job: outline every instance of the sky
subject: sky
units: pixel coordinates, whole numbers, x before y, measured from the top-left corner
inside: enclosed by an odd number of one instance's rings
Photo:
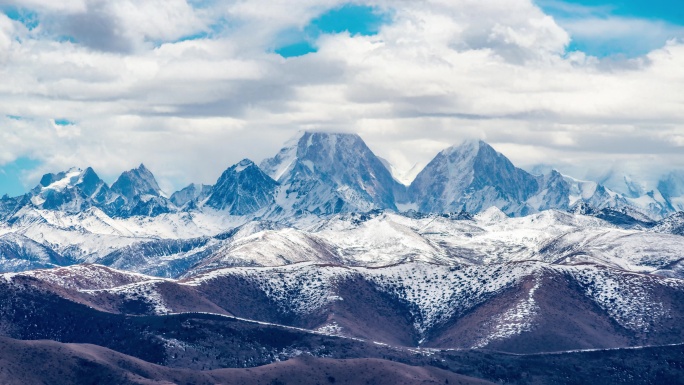
[[[524,169],[555,169],[581,179],[616,180],[627,174],[652,188],[665,173],[684,166],[684,3],[667,0],[534,0],[300,0],[296,2],[273,0],[0,0],[0,194],[18,195],[35,186],[43,173],[91,166],[109,183],[123,171],[143,163],[154,172],[167,194],[192,182],[213,183],[224,169],[246,157],[258,162],[277,153],[282,144],[301,130],[359,133],[373,151],[402,171],[428,162],[438,151],[469,138],[484,139]]]

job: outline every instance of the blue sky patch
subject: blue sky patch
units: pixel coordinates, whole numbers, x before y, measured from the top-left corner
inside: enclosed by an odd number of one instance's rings
[[[284,31],[281,37],[283,41],[277,47],[274,52],[286,58],[300,56],[318,51],[314,42],[323,34],[333,34],[347,32],[351,35],[371,36],[377,34],[382,26],[392,21],[390,15],[373,7],[348,4],[341,7],[330,10],[314,18],[302,31]]]
[[[10,196],[17,196],[25,193],[26,189],[23,182],[23,178],[26,172],[39,166],[41,162],[30,158],[22,157],[12,162],[2,166],[0,166],[0,197],[6,194]]]
[[[306,41],[301,41],[296,43],[277,48],[274,52],[280,55],[285,58],[302,56],[311,53],[318,51],[310,42]]]
[[[627,0],[617,1],[595,0],[536,0],[537,4],[548,14],[554,16],[559,24],[571,33],[572,42],[567,51],[581,51],[597,57],[609,57],[613,56],[630,58],[640,56],[665,45],[669,39],[684,39],[684,2],[668,0],[653,0],[646,2],[642,0]]]
[[[13,20],[17,21],[25,25],[29,29],[33,29],[37,27],[39,23],[38,17],[37,13],[21,8],[10,6],[0,6],[0,10],[9,18]]]
[[[73,123],[72,121],[62,118],[58,119],[55,119],[54,121],[55,125],[61,126],[65,126],[74,125],[74,121]]]
[[[353,5],[349,4],[329,11],[312,20],[307,29],[314,30],[319,33],[331,34],[336,33],[348,32],[352,35],[372,36],[378,33],[381,26],[388,23],[391,19],[388,15],[373,7]]]
[[[594,0],[565,0],[565,3],[589,7],[593,7],[602,8],[610,11],[613,15],[625,17],[630,17],[654,20],[660,20],[679,25],[684,25],[684,2],[677,0],[651,0],[647,1],[641,0],[626,0],[616,1]]]

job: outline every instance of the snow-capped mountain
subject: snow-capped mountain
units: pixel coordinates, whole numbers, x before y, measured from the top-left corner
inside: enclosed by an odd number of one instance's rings
[[[260,166],[267,174],[281,185],[275,204],[286,213],[306,212],[316,214],[329,214],[341,212],[365,212],[375,209],[396,209],[396,197],[402,193],[404,186],[398,183],[384,165],[366,145],[357,134],[334,134],[303,132],[285,145],[275,157],[263,161]]]
[[[647,217],[644,222],[661,219],[684,207],[682,176],[674,172],[660,182],[659,189],[640,195],[618,193],[597,182],[578,180],[551,170],[542,175],[533,175],[516,167],[503,155],[483,141],[468,141],[440,152],[418,175],[408,188],[391,175],[392,165],[374,155],[358,135],[303,132],[287,143],[275,157],[264,160],[259,168],[247,159],[227,169],[213,186],[192,184],[166,198],[152,174],[144,165],[123,173],[110,188],[91,168],[85,170],[73,169],[56,174],[46,174],[38,186],[24,196],[0,198],[0,217],[6,219],[29,205],[35,208],[75,213],[96,207],[112,217],[151,216],[182,211],[220,210],[226,214],[283,220],[294,216],[323,215],[338,213],[365,212],[380,209],[434,213],[467,212],[474,214],[493,206],[514,217],[551,209],[574,210],[574,206],[586,204],[598,210],[609,209],[625,212],[640,220],[643,215]]]
[[[627,195],[616,192],[597,182],[580,180],[562,175],[554,169],[543,175],[533,175],[516,167],[504,156],[483,141],[467,141],[460,145],[448,148],[436,156],[416,178],[409,188],[410,203],[419,211],[432,212],[466,211],[475,213],[492,206],[500,208],[509,215],[519,216],[550,209],[571,209],[576,206],[586,204],[598,210],[609,208],[615,210],[632,211],[636,217],[647,216],[648,220],[659,219],[676,210],[657,189],[640,195],[633,192]],[[629,179],[625,179],[632,187],[637,186],[636,182]]]
[[[145,359],[180,367],[197,362],[239,366],[265,364],[300,354],[361,356],[402,354],[402,360],[420,359],[443,363],[455,354],[474,354],[481,348],[522,354],[579,349],[633,348],[645,345],[682,343],[684,335],[680,320],[684,314],[684,237],[682,212],[671,214],[682,194],[675,174],[645,195],[618,193],[597,182],[575,180],[552,169],[539,176],[523,171],[483,141],[471,141],[442,151],[407,188],[392,177],[391,166],[374,155],[357,135],[302,133],[260,167],[246,159],[227,168],[212,186],[193,184],[165,198],[151,172],[143,166],[123,173],[111,188],[90,168],[45,175],[38,186],[23,196],[0,198],[0,274],[0,336],[100,344]]]
[[[121,174],[119,178],[112,184],[111,190],[119,195],[120,198],[113,207],[106,211],[114,211],[114,215],[119,216],[156,216],[160,214],[174,211],[176,209],[174,204],[166,197],[159,187],[154,175],[142,164],[138,168],[127,171]]]
[[[137,168],[123,172],[119,177],[112,185],[111,190],[123,196],[127,201],[131,201],[139,197],[147,197],[145,196],[159,197],[163,195],[153,174],[142,164]]]
[[[42,177],[39,185],[30,192],[32,203],[37,207],[49,210],[58,210],[73,213],[80,212],[90,207],[104,207],[113,204],[118,197],[101,178],[90,167],[85,170],[75,168],[55,174],[47,174]]]
[[[54,174],[47,174],[42,177],[39,185],[23,196],[13,198],[5,197],[0,201],[0,214],[6,217],[11,214],[15,214],[24,208],[29,207],[75,214],[84,212],[94,207],[98,208],[111,217],[152,216],[177,210],[175,205],[166,198],[161,191],[153,175],[143,164],[139,167],[123,173],[111,187],[100,178],[93,169],[89,167],[84,170],[73,168],[66,171]]]
[[[245,215],[254,213],[273,204],[277,193],[278,183],[267,175],[255,164],[251,160],[245,159],[224,171],[214,186],[206,202],[206,206],[223,211],[231,215]]]
[[[494,205],[511,215],[524,215],[538,210],[526,202],[540,192],[540,182],[547,182],[547,187],[560,188],[552,179],[555,174],[547,181],[539,180],[532,175],[516,167],[504,156],[496,151],[484,141],[467,141],[460,145],[451,147],[439,153],[418,175],[409,188],[409,196],[418,211],[433,213],[442,212],[464,211],[476,213]],[[546,187],[544,196],[555,201],[556,208],[568,207],[563,196],[558,197]],[[538,206],[550,206],[539,201]]]
[[[177,207],[182,208],[189,204],[192,202],[201,202],[205,201],[207,197],[211,194],[213,186],[203,184],[193,183],[180,190],[173,193],[170,198],[171,202],[175,204]],[[197,207],[194,204],[193,207]]]

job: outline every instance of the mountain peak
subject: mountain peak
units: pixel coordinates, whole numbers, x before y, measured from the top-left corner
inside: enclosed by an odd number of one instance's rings
[[[42,188],[50,188],[56,190],[61,190],[67,187],[67,186],[75,184],[83,173],[81,169],[76,167],[72,167],[66,171],[64,171],[57,173],[50,173],[43,175],[39,183]]]
[[[400,190],[401,186],[393,177],[377,156],[370,150],[358,134],[302,131],[288,142],[275,157],[263,161],[261,167],[265,173],[285,186],[284,193],[280,198],[283,208],[323,214],[345,211],[367,211],[377,208],[385,208],[396,209],[394,192]]]
[[[235,172],[241,172],[248,168],[253,166],[256,167],[255,163],[249,159],[245,158],[233,166],[235,168]]]
[[[341,137],[355,138],[361,140],[361,137],[356,133],[334,132],[321,131],[309,130],[304,130],[298,135],[300,139],[307,138],[311,136],[317,136],[323,138],[343,138]]]
[[[170,198],[170,201],[179,207],[182,207],[189,203],[193,201],[200,202],[207,198],[211,193],[213,186],[193,183],[180,190],[173,193]]]
[[[111,190],[123,196],[130,201],[136,197],[146,195],[161,196],[162,192],[158,185],[154,175],[142,164],[137,168],[123,172],[111,188]]]
[[[458,145],[447,148],[438,154],[418,175],[409,188],[409,193],[422,212],[452,212],[462,210],[475,213],[495,205],[508,214],[522,214],[529,210],[525,202],[539,190],[539,183],[535,177],[522,170],[515,167],[508,159],[482,140],[467,140]]]
[[[288,174],[295,165],[297,159],[307,158],[310,152],[311,146],[315,147],[314,153],[323,154],[327,154],[328,157],[332,158],[339,148],[338,143],[345,143],[345,148],[356,147],[362,147],[367,149],[365,143],[359,135],[347,133],[334,133],[310,131],[301,131],[285,143],[284,146],[275,157],[263,161],[260,166],[265,173],[278,182]]]
[[[77,212],[94,205],[101,205],[107,202],[111,197],[109,188],[105,182],[99,177],[91,167],[82,170],[79,168],[73,167],[68,170],[54,174],[46,174],[40,179],[40,184],[29,193],[31,202],[38,207],[45,209],[56,210],[60,210],[68,212]]]
[[[243,160],[224,171],[212,189],[211,193],[206,201],[206,205],[218,210],[224,210],[234,215],[244,215],[256,212],[269,205],[273,204],[278,183],[267,175],[249,159],[243,159]]]
[[[447,148],[442,151],[443,153],[447,153],[462,152],[460,153],[469,152],[476,152],[480,150],[480,148],[493,148],[489,144],[482,140],[478,139],[465,139],[459,143],[451,146]]]

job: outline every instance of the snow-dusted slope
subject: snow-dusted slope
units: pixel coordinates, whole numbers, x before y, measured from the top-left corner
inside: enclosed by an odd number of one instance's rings
[[[684,313],[684,306],[679,299],[684,295],[684,281],[623,271],[589,264],[564,266],[532,261],[514,263],[446,266],[422,263],[409,263],[381,268],[348,267],[330,264],[303,263],[277,267],[241,267],[215,270],[179,281],[167,280],[115,270],[103,266],[89,265],[0,275],[0,283],[7,284],[6,290],[23,290],[32,286],[68,299],[110,312],[131,312],[135,314],[164,314],[187,311],[229,314],[258,321],[315,329],[319,332],[401,345],[446,348],[488,348],[522,352],[615,347],[663,343],[684,338],[678,321]]]
[[[684,236],[684,212],[678,212],[660,221],[654,226],[652,230],[656,232],[666,233],[680,235]]]
[[[564,265],[589,262],[628,270],[680,277],[684,272],[678,262],[684,257],[684,246],[680,236],[636,230],[623,230],[597,218],[551,210],[525,217],[508,217],[498,209],[492,208],[477,216],[474,220],[455,220],[440,216],[413,218],[389,212],[380,212],[373,214],[349,214],[335,215],[314,224],[308,223],[292,227],[270,227],[247,232],[238,231],[218,250],[190,270],[189,274],[225,266],[274,266],[307,261],[339,263],[352,266],[370,266],[377,267],[410,262],[426,262],[444,265],[467,264],[478,265],[516,261],[535,260]]]
[[[635,273],[588,264],[565,266],[534,261],[498,264],[445,266],[425,263],[408,263],[381,268],[349,267],[331,264],[302,263],[275,267],[240,267],[214,270],[179,281],[162,279],[114,270],[103,266],[89,265],[0,275],[0,283],[6,292],[36,287],[45,295],[49,293],[105,311],[132,314],[165,314],[177,312],[206,312],[232,315],[261,322],[307,328],[323,333],[366,339],[398,345],[443,348],[486,348],[517,352],[528,352],[619,347],[669,343],[684,338],[679,320],[684,316],[684,280]]]
[[[382,329],[402,330],[413,344],[426,346],[476,348],[503,346],[507,349],[526,350],[525,346],[515,347],[523,338],[542,339],[548,344],[541,349],[552,349],[553,345],[570,347],[609,346],[636,339],[671,338],[668,329],[684,308],[676,300],[684,291],[684,281],[630,273],[591,265],[560,266],[528,261],[519,263],[497,264],[482,266],[443,266],[420,263],[411,263],[376,269],[343,267],[331,265],[301,264],[269,268],[235,268],[212,271],[182,282],[212,296],[215,302],[230,306],[231,302],[220,294],[217,288],[233,287],[243,293],[246,287],[259,302],[245,311],[266,321],[286,322],[313,327],[341,335],[365,337],[366,330],[358,328],[370,317],[385,317],[382,325],[366,325],[374,336],[382,335]],[[599,328],[600,334],[596,339],[577,327]],[[410,318],[409,332],[401,320],[384,312]],[[610,322],[621,325],[616,331]],[[244,311],[233,304],[235,311]]]
[[[170,213],[152,217],[111,218],[95,207],[78,214],[70,214],[58,211],[24,208],[13,218],[12,225],[0,229],[0,233],[21,234],[71,261],[70,263],[81,262],[95,262],[113,253],[141,244],[166,240],[188,240],[196,238],[217,236],[247,222],[247,218],[221,215],[217,213],[210,214],[191,212]],[[150,264],[162,265],[161,261],[151,260]]]
[[[426,262],[444,265],[467,264],[477,265],[515,261],[536,260],[559,264],[590,262],[634,271],[674,276],[683,275],[684,244],[680,235],[637,228],[630,230],[618,227],[596,217],[551,210],[522,217],[509,217],[499,209],[493,207],[475,216],[472,220],[442,215],[403,215],[387,211],[378,211],[364,214],[350,213],[320,217],[308,216],[275,222],[261,220],[253,221],[248,217],[229,216],[219,211],[170,213],[152,217],[110,218],[95,207],[79,215],[47,210],[23,209],[14,219],[11,225],[0,228],[0,234],[16,234],[26,237],[63,258],[64,263],[87,262],[98,263],[138,272],[168,277],[175,277],[228,266],[275,266],[301,262],[324,262],[348,265],[377,267],[410,262]]]
[[[5,272],[16,272],[41,268],[48,268],[75,263],[75,260],[62,256],[50,248],[27,237],[18,233],[7,233],[0,236],[0,271]]]

